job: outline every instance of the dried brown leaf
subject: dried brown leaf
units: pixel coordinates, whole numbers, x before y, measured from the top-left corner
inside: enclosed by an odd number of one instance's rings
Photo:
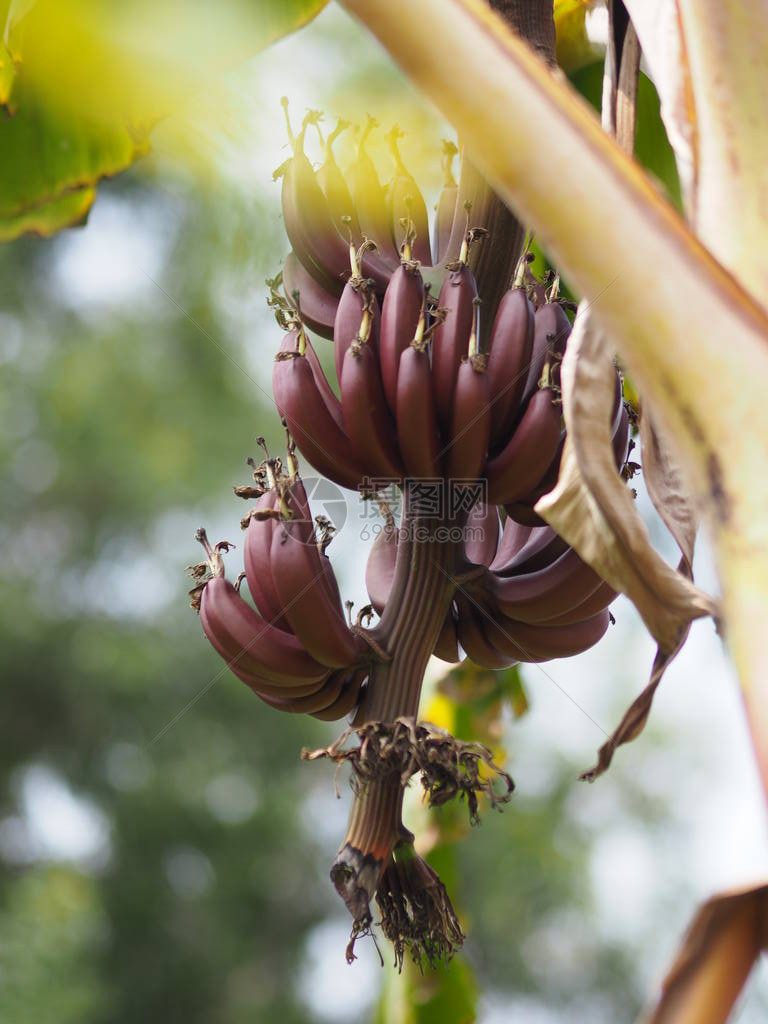
[[[563,409],[568,433],[559,480],[553,491],[541,498],[534,508],[612,587],[630,597],[662,651],[671,655],[678,647],[691,620],[718,612],[716,602],[663,560],[652,547],[647,530],[622,479],[617,475],[611,449],[610,422],[614,391],[614,370],[600,332],[592,325],[591,310],[581,304],[562,366]]]
[[[768,884],[759,887],[724,893],[710,899],[700,907],[684,938],[673,965],[663,983],[661,995],[656,1007],[642,1017],[643,1024],[725,1024],[759,954],[768,944]]]
[[[633,25],[630,23],[625,34],[616,100],[616,137],[619,144],[625,152],[632,155],[634,150],[637,108],[637,98],[641,52],[639,40]]]
[[[617,47],[617,38],[613,0],[608,0],[607,7],[609,21],[604,62],[601,105],[601,120],[603,128],[607,134],[616,137],[616,102],[620,64],[620,51]]]
[[[608,0],[609,27],[604,66],[601,118],[604,130],[616,139],[624,151],[631,155],[634,151],[637,92],[641,51],[637,34],[624,8],[624,4],[618,0]]]

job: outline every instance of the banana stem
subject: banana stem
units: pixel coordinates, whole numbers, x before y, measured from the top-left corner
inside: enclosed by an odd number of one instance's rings
[[[479,346],[478,342],[479,332],[479,310],[480,302],[478,298],[473,301],[473,318],[472,327],[468,344],[468,349],[467,356],[471,359],[479,354]]]
[[[370,722],[394,722],[398,717],[417,717],[424,673],[454,595],[455,587],[450,578],[456,576],[461,559],[461,545],[444,537],[448,526],[459,532],[460,523],[410,515],[405,498],[393,587],[380,623],[373,633],[375,640],[393,655],[390,661],[374,663],[365,694],[354,721],[355,727]],[[403,779],[397,773],[359,785],[353,799],[347,831],[331,871],[332,880],[359,928],[365,928],[370,921],[368,907],[392,851],[397,844],[410,836],[401,821]]]
[[[420,351],[424,350],[426,342],[425,333],[425,314],[424,305],[423,305],[414,336],[411,342],[411,345]]]
[[[355,719],[356,726],[371,721],[393,721],[398,716],[417,716],[423,675],[452,600],[455,588],[450,578],[456,575],[461,556],[460,546],[445,539],[449,529],[459,534],[461,523],[408,515],[407,507],[403,513],[393,587],[381,620],[374,632],[375,640],[393,655],[391,661],[374,665],[366,692]]]
[[[349,250],[349,255],[351,272],[351,276],[354,278],[360,277],[360,270],[357,258],[357,251],[350,235]]]
[[[390,854],[399,841],[414,839],[401,823],[402,805],[404,791],[398,775],[394,774],[385,779],[370,783],[355,794],[345,839],[332,866],[330,874],[331,880],[354,920],[353,934],[368,928],[371,921],[370,905]]]
[[[362,343],[366,343],[370,335],[372,324],[372,317],[368,306],[366,306],[363,311],[360,328],[358,332],[357,339]]]

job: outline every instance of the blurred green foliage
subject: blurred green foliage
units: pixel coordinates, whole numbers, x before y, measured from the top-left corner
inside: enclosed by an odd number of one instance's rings
[[[191,535],[196,522],[214,516],[232,483],[248,476],[236,468],[269,414],[256,388],[181,311],[182,307],[238,357],[243,351],[216,320],[209,260],[227,223],[214,204],[186,194],[162,279],[177,301],[81,315],[48,286],[67,243],[20,242],[0,250],[5,342],[20,333],[22,344],[5,365],[0,392],[3,411],[2,476],[13,483],[0,496],[5,585],[0,589],[3,742],[0,746],[3,815],[18,816],[21,780],[26,767],[42,762],[108,816],[111,854],[93,876],[63,867],[54,872],[2,861],[3,939],[0,968],[14,983],[3,987],[10,1022],[27,989],[52,1002],[47,1014],[29,1008],[28,1020],[56,1020],[224,1020],[305,1020],[292,980],[300,937],[324,914],[329,898],[325,885],[306,884],[317,872],[317,850],[301,823],[301,743],[324,737],[317,724],[263,713],[250,693],[223,672],[185,601],[184,563],[199,557]],[[128,219],[152,194],[134,182],[114,195]],[[236,272],[263,280],[267,251],[259,249]],[[239,221],[264,238],[263,209],[249,204]],[[152,739],[214,679],[212,690],[156,742]],[[183,532],[166,551],[168,532],[156,531],[168,515],[176,517]],[[90,915],[103,922],[95,941],[81,922]],[[33,969],[19,970],[40,945],[42,961]],[[226,803],[229,791],[245,793],[244,808]],[[153,594],[160,584],[169,590],[159,608]],[[32,843],[19,857],[38,863]],[[228,501],[235,533],[239,507]],[[49,907],[36,919],[32,901]]]
[[[637,100],[637,126],[635,144],[635,157],[640,163],[657,181],[668,198],[678,210],[682,209],[681,189],[673,151],[661,119],[659,98],[655,86],[642,71],[639,76]],[[603,76],[603,65],[601,60],[574,71],[569,76],[574,87],[599,111],[601,104]]]
[[[101,179],[123,171],[149,150],[148,132],[160,118],[179,108],[196,89],[216,90],[216,75],[311,20],[327,0],[260,0],[255,4],[239,0],[223,5],[198,5],[192,10],[180,0],[134,0],[120,4],[106,4],[98,0],[71,0],[65,6],[53,0],[22,3],[0,0],[0,195],[0,243],[30,231],[46,236],[84,219],[95,197],[95,186]]]

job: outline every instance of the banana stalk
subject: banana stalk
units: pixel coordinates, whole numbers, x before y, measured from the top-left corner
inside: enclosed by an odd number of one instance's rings
[[[375,662],[354,722],[355,726],[417,717],[424,671],[449,611],[455,588],[453,580],[461,561],[459,546],[439,539],[440,520],[412,515],[404,494],[404,508],[392,589],[380,622],[372,633],[374,642],[384,643],[392,658]],[[359,787],[353,800],[347,832],[331,870],[331,879],[354,919],[356,928],[366,928],[370,920],[369,906],[388,860],[396,845],[409,837],[401,821],[403,781],[399,773],[390,773]]]

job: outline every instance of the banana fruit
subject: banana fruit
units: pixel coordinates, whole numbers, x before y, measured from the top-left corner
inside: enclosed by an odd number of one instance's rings
[[[231,546],[226,543],[211,546],[203,529],[197,535],[205,550],[206,562],[193,568],[199,581],[193,592],[205,636],[235,675],[248,685],[263,701],[280,710],[308,713],[331,721],[353,711],[370,670],[370,651],[361,634],[350,627],[346,619],[335,576],[325,551],[325,537],[318,537],[291,444],[287,454],[287,474],[275,459],[263,463],[266,486],[246,520],[245,576],[255,609],[225,576],[222,553]]]

